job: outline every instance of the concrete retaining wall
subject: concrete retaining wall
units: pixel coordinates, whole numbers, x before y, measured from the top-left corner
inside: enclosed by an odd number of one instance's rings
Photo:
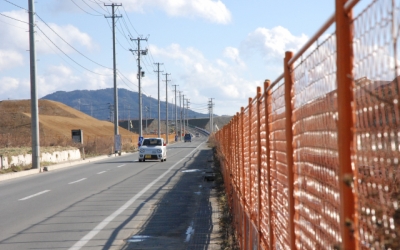
[[[78,148],[74,150],[60,151],[56,151],[52,153],[43,153],[42,152],[40,161],[43,162],[60,163],[68,161],[81,159],[81,154]],[[10,159],[7,157],[1,157],[0,162],[0,168],[3,169],[7,169],[13,166],[23,166],[28,165],[32,163],[32,156],[31,154],[27,154],[25,155],[11,156]]]

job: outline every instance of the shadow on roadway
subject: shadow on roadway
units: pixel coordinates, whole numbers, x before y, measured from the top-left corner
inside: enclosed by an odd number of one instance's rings
[[[169,250],[188,249],[192,250],[201,249],[209,249],[211,234],[213,230],[213,224],[212,220],[213,210],[210,200],[210,192],[214,186],[213,182],[204,182],[204,169],[210,166],[208,160],[212,154],[212,149],[202,147],[190,157],[185,158],[185,162],[181,168],[175,169],[173,174],[160,188],[159,187],[147,201],[152,199],[157,193],[161,192],[161,197],[151,210],[151,215],[145,220],[141,222],[142,226],[133,237],[140,239],[136,242],[128,242],[123,246],[122,250],[146,249],[158,249]],[[103,249],[107,249],[113,241],[118,233],[128,221],[126,221],[118,228],[116,228],[108,243]],[[132,219],[137,213],[136,210],[128,220]],[[178,180],[172,180],[176,176],[180,176]],[[181,172],[184,170],[190,170],[186,172]]]

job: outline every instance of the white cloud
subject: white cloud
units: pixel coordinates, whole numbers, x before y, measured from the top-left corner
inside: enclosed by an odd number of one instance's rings
[[[28,21],[28,17],[27,13],[23,10],[16,11],[4,12],[1,13],[17,20],[19,20],[23,22],[14,21],[16,20],[5,18],[7,17],[0,16],[1,20],[5,20],[8,24],[1,23],[0,28],[0,32],[1,36],[0,43],[0,48],[8,50],[10,49],[15,50],[21,50],[25,51],[29,49],[29,36],[28,38],[29,33],[27,32],[29,28],[27,23]]]
[[[232,60],[238,65],[242,67],[245,67],[245,63],[241,60],[238,49],[233,47],[226,47],[224,51],[224,56]]]
[[[13,99],[11,100],[20,99],[29,99],[30,97],[30,85],[29,81],[23,79],[19,79],[10,77],[3,77],[1,78],[0,79],[0,94],[3,98],[1,99]]]
[[[59,49],[68,54],[73,53],[77,53],[72,47],[80,51],[80,47],[90,50],[94,48],[95,46],[90,36],[86,33],[82,32],[77,28],[75,26],[71,25],[60,26],[55,24],[49,24],[50,28],[43,23],[41,22],[37,25],[41,29],[37,31],[40,38],[38,43],[36,43],[37,53],[48,53],[53,54],[55,50],[57,53],[61,53],[52,43],[56,44]],[[48,41],[49,38],[52,42]],[[51,46],[51,48],[48,47]]]
[[[230,23],[231,19],[231,14],[223,2],[219,0],[126,0],[122,2],[126,9],[135,11],[144,12],[148,9],[151,9],[155,7],[161,9],[171,16],[188,17],[193,17],[202,18],[214,23],[225,24]]]
[[[254,32],[250,33],[247,37],[242,43],[240,48],[243,53],[249,56],[255,54],[255,53],[261,55],[265,59],[269,61],[274,61],[279,60],[279,64],[283,61],[284,55],[286,51],[292,51],[296,52],[308,41],[308,37],[304,34],[298,37],[290,33],[290,31],[283,27],[278,26],[271,29],[263,28],[257,28]]]
[[[6,51],[8,50],[0,50],[0,71],[23,65],[23,55],[22,55],[16,51],[12,50]]]
[[[66,25],[62,26],[50,23],[47,24],[51,27],[51,29],[38,18],[36,17],[38,27],[36,30],[36,43],[35,43],[37,55],[46,54],[62,53],[53,44],[53,43],[67,54],[75,52],[68,43],[83,53],[82,49],[91,50],[96,47],[91,37],[86,33],[81,31],[76,27],[72,25]],[[27,32],[29,28],[27,24],[20,22],[12,21],[19,26],[11,25],[0,25],[0,31],[1,35],[0,44],[0,48],[9,50],[10,49],[20,51],[25,51],[29,50],[29,33]],[[17,10],[19,11],[1,12],[8,16],[24,22],[28,22],[28,14],[23,10]],[[64,42],[59,36],[61,36],[67,43]],[[52,30],[59,34],[58,37]],[[48,41],[49,37],[53,42]]]
[[[262,85],[262,81],[251,81],[244,79],[241,75],[243,72],[243,67],[237,64],[236,60],[229,60],[230,62],[219,59],[213,61],[207,60],[201,52],[193,48],[183,48],[177,44],[173,44],[166,48],[159,48],[155,46],[150,46],[150,50],[152,55],[162,59],[168,65],[174,65],[175,68],[180,68],[182,71],[174,73],[171,77],[173,84],[179,85],[178,90],[183,90],[185,95],[194,103],[204,102],[206,106],[209,98],[215,98],[215,102],[220,104],[215,110],[215,113],[219,115],[228,114],[233,114],[239,111],[241,106],[246,106],[247,98],[255,96],[257,85]],[[238,58],[238,51],[234,48],[225,49],[225,55],[232,59]]]
[[[59,91],[87,90],[95,90],[100,89],[109,88],[113,87],[113,81],[112,70],[94,69],[93,72],[98,73],[98,75],[88,72],[81,75],[77,75],[76,71],[74,71],[70,68],[64,65],[60,64],[60,65],[49,66],[44,72],[44,73],[37,76],[38,80],[38,96],[41,97]]]

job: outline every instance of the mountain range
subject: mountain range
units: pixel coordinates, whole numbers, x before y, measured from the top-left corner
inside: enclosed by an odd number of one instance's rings
[[[102,120],[107,120],[112,121],[114,116],[114,88],[106,88],[108,89],[92,90],[76,90],[67,92],[65,91],[58,91],[40,98],[43,99],[57,101],[76,109],[97,119]],[[139,119],[139,93],[127,90],[128,89],[118,88],[118,114],[119,120],[124,120]],[[150,118],[157,119],[158,117],[158,99],[142,95],[142,119]],[[193,111],[189,109],[187,114],[189,118],[204,118],[209,117],[209,115]],[[166,101],[160,101],[160,120],[166,120]],[[175,119],[175,105],[172,103],[168,103],[168,119]],[[180,113],[180,108],[177,104],[177,108],[178,120]]]

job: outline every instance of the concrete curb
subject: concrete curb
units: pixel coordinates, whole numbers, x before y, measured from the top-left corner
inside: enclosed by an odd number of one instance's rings
[[[114,155],[108,155],[95,157],[73,161],[66,162],[48,166],[44,167],[41,169],[34,169],[17,172],[14,172],[0,175],[0,182],[3,181],[13,179],[20,177],[36,174],[43,172],[56,170],[71,166],[82,165],[86,163],[94,162],[97,161],[109,158],[118,157],[113,154]],[[121,153],[121,155],[130,154],[135,154],[133,153]]]

